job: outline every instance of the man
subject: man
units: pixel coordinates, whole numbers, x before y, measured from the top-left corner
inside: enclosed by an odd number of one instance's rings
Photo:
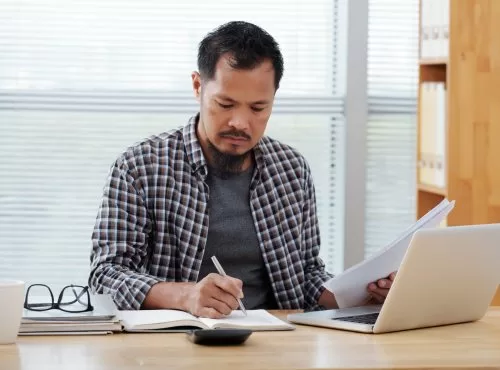
[[[183,128],[150,138],[130,148],[117,159],[110,171],[92,238],[91,271],[88,283],[94,291],[111,294],[119,309],[141,309],[168,308],[184,310],[199,316],[219,318],[238,308],[237,298],[242,298],[246,308],[314,309],[320,307],[336,307],[335,296],[321,286],[331,277],[318,255],[320,243],[313,179],[307,162],[295,149],[263,135],[283,73],[283,59],[277,43],[269,34],[255,25],[243,22],[230,22],[209,33],[199,44],[198,71],[192,73],[192,87],[201,110]],[[383,299],[391,283],[391,277],[379,282],[372,292],[374,298]],[[210,259],[214,254],[229,276],[218,275]]]

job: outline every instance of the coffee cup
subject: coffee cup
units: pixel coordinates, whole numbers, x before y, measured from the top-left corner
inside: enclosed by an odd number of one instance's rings
[[[5,344],[10,344],[15,343],[19,332],[23,311],[24,293],[25,283],[22,281],[0,279],[0,345]]]

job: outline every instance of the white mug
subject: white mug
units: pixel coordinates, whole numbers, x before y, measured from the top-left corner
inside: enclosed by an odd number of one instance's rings
[[[5,344],[10,344],[15,343],[19,330],[23,313],[24,293],[25,284],[23,281],[11,280],[4,280],[0,279],[0,345]]]

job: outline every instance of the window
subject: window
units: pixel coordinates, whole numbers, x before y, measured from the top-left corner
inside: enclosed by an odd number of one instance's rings
[[[147,136],[185,124],[189,116],[196,113],[196,104],[190,90],[190,72],[195,69],[197,45],[206,32],[229,20],[242,19],[256,23],[270,32],[281,45],[285,60],[285,74],[267,134],[297,147],[305,155],[312,167],[316,186],[323,246],[322,255],[330,270],[334,271],[342,230],[338,227],[340,191],[336,185],[342,170],[336,151],[342,144],[343,63],[338,48],[342,46],[342,0],[258,0],[248,3],[243,2],[188,0],[173,5],[165,1],[116,0],[108,1],[7,0],[0,3],[0,42],[3,46],[0,56],[0,248],[0,277],[20,278],[28,283],[44,283],[56,287],[72,283],[87,284],[91,234],[107,172],[114,159],[129,145]]]
[[[395,238],[408,226],[415,222],[416,162],[416,113],[418,78],[418,70],[419,0],[369,0],[368,48],[368,116],[366,142],[366,193],[365,216],[365,256],[369,255]]]

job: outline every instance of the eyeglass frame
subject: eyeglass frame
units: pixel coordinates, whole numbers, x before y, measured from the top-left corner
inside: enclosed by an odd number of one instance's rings
[[[51,288],[47,285],[43,284],[31,284],[28,288],[26,292],[24,303],[24,308],[31,311],[40,312],[48,311],[52,309],[57,309],[64,312],[71,313],[79,313],[90,312],[94,310],[94,308],[91,303],[90,295],[88,286],[83,286],[71,284],[66,286],[62,288],[59,294],[58,300],[54,302],[54,295]],[[44,287],[49,291],[52,303],[28,303],[28,299],[29,293],[32,288],[37,286]],[[74,310],[72,311],[64,309],[62,306],[66,305],[70,305],[79,302],[80,304],[84,304],[79,299],[85,294],[87,294],[88,303],[86,305],[86,309],[80,310]],[[64,291],[69,288],[72,289],[75,296],[74,300],[68,303],[63,303],[62,301]],[[75,288],[83,289],[80,294],[76,294]],[[36,308],[37,304],[39,306],[47,306],[47,308],[40,309]]]

